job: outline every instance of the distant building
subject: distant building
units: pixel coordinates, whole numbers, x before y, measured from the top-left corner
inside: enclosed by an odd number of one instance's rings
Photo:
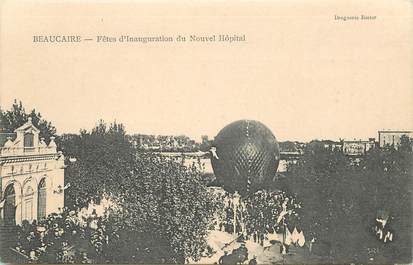
[[[398,130],[381,130],[383,131],[378,131],[378,136],[379,146],[382,147],[387,146],[385,145],[394,146],[397,150],[397,148],[400,144],[402,135],[405,135],[412,139],[413,136],[412,131],[402,130],[396,131]]]
[[[280,153],[281,152],[298,152],[298,150],[295,142],[289,141],[285,141],[281,142],[282,141],[278,142],[279,146]]]
[[[375,139],[373,138],[369,138],[369,140],[350,140],[352,141],[347,140],[343,140],[342,143],[342,149],[344,154],[349,155],[364,155],[366,152],[375,147]]]
[[[159,152],[194,152],[199,151],[200,144],[195,142],[195,141],[184,135],[175,136],[171,135],[152,135],[136,134],[131,137],[131,141],[134,147],[143,150]]]
[[[22,126],[18,128],[12,133],[0,133],[0,223],[7,225],[11,225],[20,224],[24,220],[32,221],[36,219],[38,220],[45,217],[49,214],[57,211],[64,206],[64,158],[61,152],[57,152],[56,145],[54,141],[54,137],[51,137],[49,145],[45,143],[43,138],[39,139],[39,130],[34,126],[29,117],[29,121]]]
[[[321,141],[324,146],[324,148],[334,151],[341,151],[342,149],[342,142],[340,142],[329,140],[323,140]]]

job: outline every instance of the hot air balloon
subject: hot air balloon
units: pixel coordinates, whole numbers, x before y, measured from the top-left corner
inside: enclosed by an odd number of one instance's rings
[[[236,190],[243,198],[263,188],[264,184],[275,176],[278,167],[280,155],[278,143],[272,132],[263,124],[257,121],[251,120],[240,120],[232,123],[223,128],[215,137],[211,151],[211,161],[214,173],[218,182],[222,184],[223,188],[229,192],[234,193]]]

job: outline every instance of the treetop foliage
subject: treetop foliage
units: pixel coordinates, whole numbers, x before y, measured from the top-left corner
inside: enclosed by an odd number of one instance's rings
[[[299,198],[303,205],[301,222],[306,234],[316,238],[319,245],[323,245],[329,255],[337,262],[353,262],[366,260],[366,249],[377,248],[381,250],[381,255],[385,257],[385,261],[405,261],[411,259],[411,242],[412,220],[411,211],[413,167],[413,156],[410,139],[404,137],[399,147],[388,146],[380,149],[372,149],[363,158],[351,158],[336,150],[327,149],[319,142],[315,141],[308,144],[303,156],[296,163],[289,166],[287,174],[289,179],[288,188]],[[384,211],[388,213],[390,217],[389,224],[396,234],[394,242],[386,244],[378,240],[372,230],[379,213]],[[352,260],[348,257],[352,257],[359,260]]]
[[[0,132],[14,132],[14,130],[21,126],[29,120],[27,119],[31,116],[33,125],[40,130],[40,137],[44,137],[47,143],[49,141],[51,136],[56,136],[56,128],[52,124],[52,123],[46,120],[42,117],[41,113],[33,109],[27,112],[23,106],[21,101],[17,102],[17,100],[15,100],[12,106],[11,110],[5,110],[0,108]]]

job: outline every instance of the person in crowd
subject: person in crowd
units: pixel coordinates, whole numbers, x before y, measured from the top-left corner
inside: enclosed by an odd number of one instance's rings
[[[257,261],[256,256],[255,254],[252,259],[249,261],[248,265],[257,265]]]
[[[219,264],[225,264],[223,263],[224,259],[228,256],[228,251],[224,251],[224,255],[219,258],[218,263]]]

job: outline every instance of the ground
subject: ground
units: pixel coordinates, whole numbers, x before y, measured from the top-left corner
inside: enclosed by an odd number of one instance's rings
[[[248,260],[243,263],[247,265],[249,261],[255,254],[258,264],[316,264],[324,263],[328,262],[328,257],[323,257],[311,255],[306,247],[301,248],[292,246],[290,248],[290,253],[286,255],[282,255],[280,252],[280,243],[276,243],[265,248],[259,244],[252,241],[254,240],[248,240],[244,242],[248,250]],[[231,253],[233,249],[239,248],[241,244],[235,240],[237,236],[221,231],[210,231],[208,238],[208,243],[215,253],[210,257],[205,257],[194,263],[201,264],[211,264],[218,263],[219,258],[224,255],[224,251]]]

